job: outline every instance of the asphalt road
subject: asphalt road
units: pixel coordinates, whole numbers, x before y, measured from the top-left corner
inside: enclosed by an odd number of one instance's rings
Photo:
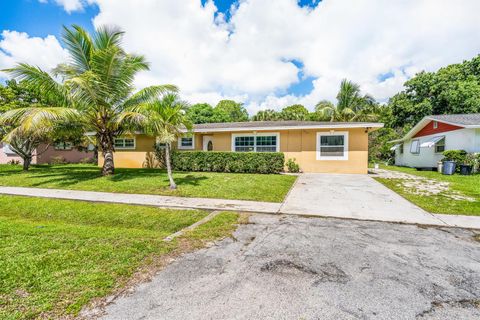
[[[142,284],[130,295],[119,298],[107,307],[105,319],[396,319],[480,319],[480,243],[473,239],[474,231],[450,228],[428,228],[390,223],[266,215],[251,216],[252,224],[242,225],[235,234],[235,239],[226,239],[207,249],[183,256],[157,275],[152,282]]]

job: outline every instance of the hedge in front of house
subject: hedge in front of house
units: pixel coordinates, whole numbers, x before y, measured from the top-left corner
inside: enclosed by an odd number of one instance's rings
[[[172,155],[172,165],[175,170],[182,171],[196,171],[219,172],[246,173],[259,173],[266,174],[279,173],[283,171],[285,158],[283,153],[279,152],[231,152],[199,151],[174,151]]]

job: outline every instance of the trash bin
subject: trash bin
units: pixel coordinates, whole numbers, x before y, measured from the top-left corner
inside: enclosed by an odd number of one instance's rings
[[[437,172],[442,173],[443,169],[443,162],[441,161],[440,160],[437,164]]]
[[[472,166],[470,165],[460,165],[460,174],[463,175],[470,175],[472,172]]]
[[[442,173],[445,175],[453,175],[455,172],[456,167],[456,163],[453,161],[444,161],[443,164],[443,169]]]

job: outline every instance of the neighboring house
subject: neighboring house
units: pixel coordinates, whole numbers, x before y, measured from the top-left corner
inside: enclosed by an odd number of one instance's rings
[[[71,143],[66,142],[64,143],[59,143],[52,146],[40,145],[37,150],[38,150],[39,154],[33,157],[32,164],[40,164],[51,163],[52,159],[60,158],[69,163],[78,163],[86,158],[93,159],[94,155],[93,151],[80,151],[73,147]],[[8,163],[12,161],[18,161],[22,164],[22,159],[13,151],[9,145],[4,143],[0,142],[0,164],[4,164]]]
[[[397,144],[391,148],[395,151],[395,164],[401,166],[406,166],[418,168],[436,168],[438,163],[443,157],[443,151],[448,150],[464,150],[470,153],[475,152],[480,152],[480,114],[454,114],[452,115],[438,115],[428,116],[424,118],[401,139],[392,141]]]
[[[180,138],[174,148],[180,150],[250,152],[284,152],[286,159],[294,157],[304,172],[366,173],[368,169],[368,133],[382,127],[381,123],[343,122],[282,121],[216,123],[195,125],[193,129],[193,135]],[[147,167],[154,152],[155,138],[140,134],[122,137],[115,140],[115,166],[120,167],[134,168]],[[99,154],[99,166],[103,165],[103,158]]]

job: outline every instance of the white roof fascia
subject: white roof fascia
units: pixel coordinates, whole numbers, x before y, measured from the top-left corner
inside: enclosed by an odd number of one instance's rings
[[[264,127],[239,127],[235,128],[231,127],[223,128],[209,128],[193,129],[192,131],[195,133],[220,132],[233,132],[256,131],[267,131],[290,130],[318,129],[334,129],[357,128],[381,128],[385,125],[382,123],[363,123],[359,124],[353,123],[352,124],[338,125],[316,125],[294,126],[286,126]],[[187,132],[188,130],[182,128],[181,132]]]

